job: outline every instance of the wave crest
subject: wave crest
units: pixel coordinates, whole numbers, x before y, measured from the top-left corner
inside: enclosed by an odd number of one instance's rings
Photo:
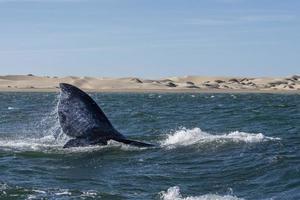
[[[188,146],[201,143],[208,143],[215,142],[222,143],[233,142],[237,143],[241,142],[248,143],[256,143],[275,140],[280,140],[280,138],[268,137],[264,135],[261,133],[249,133],[236,131],[226,134],[214,135],[203,131],[199,128],[195,128],[191,129],[182,128],[182,129],[175,132],[176,133],[168,134],[167,137],[162,141],[161,142],[161,146],[165,147],[172,148],[179,146]]]

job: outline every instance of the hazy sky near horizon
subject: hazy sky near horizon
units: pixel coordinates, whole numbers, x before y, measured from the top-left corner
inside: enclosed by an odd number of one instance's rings
[[[39,75],[62,76],[72,75],[81,76],[117,76],[161,77],[182,75],[257,76],[283,76],[300,73],[300,0],[294,0],[125,0],[0,0],[0,74],[26,74],[31,73]]]

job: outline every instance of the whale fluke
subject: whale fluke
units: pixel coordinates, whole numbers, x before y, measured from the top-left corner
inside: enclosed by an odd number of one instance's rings
[[[113,140],[127,144],[136,146],[141,147],[149,147],[154,145],[136,141],[129,140],[115,129],[104,113],[94,100],[87,94],[85,92],[74,86],[66,83],[60,83],[59,85],[61,90],[59,102],[58,107],[58,113],[60,125],[64,133],[69,136],[73,138],[66,143],[63,148],[76,147],[82,146],[97,145],[106,145],[108,140]]]

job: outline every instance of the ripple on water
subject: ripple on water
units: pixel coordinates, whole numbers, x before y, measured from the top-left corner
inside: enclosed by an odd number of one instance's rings
[[[16,186],[11,186],[4,183],[0,183],[0,199],[34,199],[67,199],[71,198],[88,199],[97,199],[105,197],[113,198],[117,198],[121,196],[106,193],[102,193],[94,190],[79,190],[71,189],[49,188],[27,188]]]
[[[1,93],[0,102],[0,199],[152,199],[173,200],[221,199],[299,199],[299,95],[233,94],[115,94],[91,93],[93,97],[116,127],[130,138],[156,144],[156,148],[142,149],[110,141],[108,146],[100,146],[64,149],[62,147],[69,138],[62,133],[59,125],[56,106],[58,98],[56,94],[22,93]],[[233,193],[227,191],[232,187]],[[189,127],[177,129],[182,126]]]

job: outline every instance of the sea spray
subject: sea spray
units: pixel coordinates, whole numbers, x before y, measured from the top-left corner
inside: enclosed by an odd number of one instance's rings
[[[62,147],[69,138],[62,132],[58,119],[57,110],[57,105],[59,97],[60,96],[56,95],[53,101],[48,105],[51,105],[50,110],[42,114],[40,118],[33,123],[33,127],[29,130],[25,131],[30,133],[23,135],[18,135],[12,138],[10,137],[0,139],[0,146],[5,150],[28,151],[43,151],[55,148]]]
[[[58,109],[57,107],[59,99],[59,95],[56,95],[56,97],[51,104],[52,105],[54,105],[50,111],[44,114],[40,121],[38,121],[36,122],[36,126],[37,130],[39,130],[42,136],[47,136],[51,135],[56,138],[58,138],[62,133],[62,131],[59,124],[57,110]]]

